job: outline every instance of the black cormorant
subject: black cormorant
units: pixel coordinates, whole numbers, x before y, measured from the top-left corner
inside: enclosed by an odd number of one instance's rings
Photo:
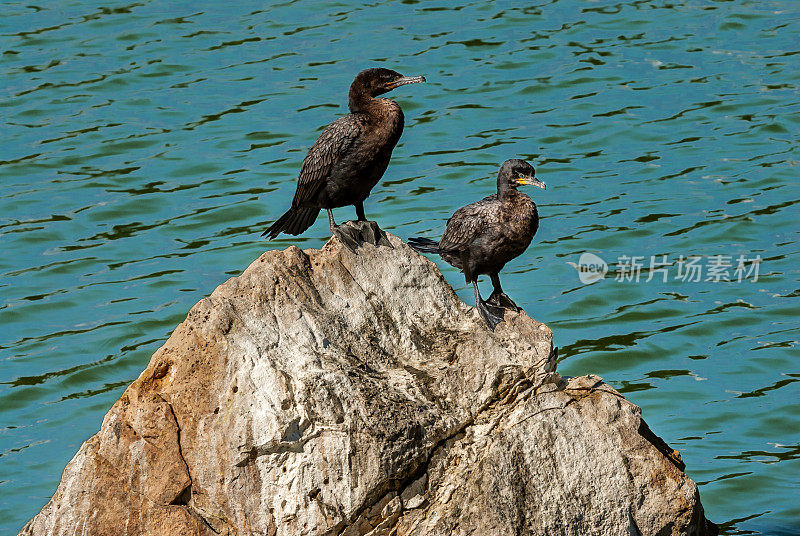
[[[389,99],[376,97],[403,85],[426,81],[423,76],[407,77],[395,71],[383,68],[371,68],[359,72],[349,89],[349,108],[351,113],[336,120],[325,129],[311,148],[303,161],[296,191],[291,208],[263,233],[273,240],[281,231],[296,236],[312,225],[321,209],[327,210],[331,232],[353,250],[364,240],[377,243],[383,234],[374,222],[366,222],[363,203],[386,170],[393,150],[403,131],[404,117],[400,105]],[[336,226],[331,209],[348,205],[355,205],[357,220],[356,224]]]
[[[516,190],[519,185],[533,185],[545,189],[545,184],[535,178],[535,171],[532,165],[521,159],[509,159],[502,164],[497,179],[497,193],[457,210],[448,221],[446,229],[439,242],[423,238],[411,238],[408,243],[418,251],[438,254],[447,262],[463,272],[467,283],[473,284],[478,312],[493,331],[503,317],[503,308],[520,309],[502,290],[498,274],[505,264],[523,253],[529,245],[538,229],[539,218],[536,206],[531,197]],[[477,280],[482,273],[490,276],[494,289],[489,299],[485,301],[480,296]]]

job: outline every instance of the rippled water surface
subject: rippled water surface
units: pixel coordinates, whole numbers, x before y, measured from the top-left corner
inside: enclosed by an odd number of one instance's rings
[[[492,192],[497,166],[509,156],[530,159],[549,189],[530,192],[538,202],[542,223],[532,248],[503,272],[504,287],[530,314],[554,327],[564,374],[598,373],[641,407],[651,427],[680,452],[700,490],[707,515],[729,534],[800,534],[800,368],[798,360],[800,297],[798,182],[800,2],[784,1],[561,1],[549,3],[453,2],[222,2],[95,2],[89,1],[0,3],[0,140],[0,534],[14,534],[48,499],[78,446],[97,430],[105,413],[193,304],[270,247],[319,247],[330,233],[323,217],[304,236],[267,243],[258,234],[288,206],[300,162],[322,127],[346,111],[346,91],[356,71],[374,64],[428,77],[428,84],[403,87],[391,94],[404,108],[407,127],[387,172],[366,205],[367,215],[398,236],[438,235],[452,210]],[[647,281],[650,256],[721,256],[763,258],[757,281],[676,281],[677,265]],[[584,286],[571,264],[590,251],[611,265],[606,280]],[[615,281],[625,271],[621,256],[644,256],[641,281]],[[471,293],[456,270],[440,263],[449,280],[470,304]],[[339,219],[354,217],[348,208],[336,210]]]

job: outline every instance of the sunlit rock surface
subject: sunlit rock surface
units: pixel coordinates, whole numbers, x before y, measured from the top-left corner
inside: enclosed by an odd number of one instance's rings
[[[564,380],[555,373],[551,329],[523,314],[509,313],[493,334],[484,325],[473,308],[462,303],[433,264],[389,234],[392,247],[365,245],[354,254],[333,239],[320,250],[267,251],[238,277],[229,280],[196,305],[104,419],[101,430],[83,445],[66,469],[52,500],[21,530],[24,535],[101,535],[142,534],[187,535],[453,535],[457,534],[700,535],[715,533],[705,519],[696,486],[683,472],[681,457],[650,431],[637,408],[595,375]]]

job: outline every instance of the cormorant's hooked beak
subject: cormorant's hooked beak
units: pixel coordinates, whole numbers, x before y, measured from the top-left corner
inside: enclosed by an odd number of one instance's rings
[[[546,190],[546,185],[541,181],[532,175],[526,175],[520,174],[517,180],[517,184],[522,185],[529,185],[538,187]]]
[[[385,87],[387,91],[392,90],[403,85],[417,83],[421,83],[426,82],[426,78],[423,76],[415,76],[407,77],[405,76],[394,80],[386,84]]]

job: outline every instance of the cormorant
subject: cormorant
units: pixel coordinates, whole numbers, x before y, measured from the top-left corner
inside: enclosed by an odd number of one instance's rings
[[[509,308],[519,311],[518,307],[502,290],[498,274],[505,264],[523,253],[529,245],[538,229],[539,217],[535,203],[529,196],[516,190],[519,185],[533,185],[545,189],[545,184],[535,178],[535,168],[525,160],[509,159],[502,164],[497,179],[497,193],[458,209],[447,222],[446,229],[439,242],[423,238],[410,238],[409,243],[416,251],[439,254],[446,262],[463,271],[467,283],[473,284],[478,312],[492,330],[503,320],[503,309]],[[476,281],[482,273],[490,276],[494,289],[488,300],[482,300]]]
[[[296,192],[290,209],[262,234],[272,239],[282,232],[294,235],[300,234],[312,225],[321,209],[327,210],[331,232],[354,251],[363,240],[377,244],[380,240],[388,245],[376,223],[366,221],[363,203],[386,170],[393,150],[403,131],[404,118],[400,105],[387,98],[374,98],[403,85],[426,81],[422,76],[406,77],[395,71],[383,68],[371,68],[359,72],[350,86],[349,95],[350,114],[341,117],[326,127],[309,151],[302,164]],[[354,204],[358,221],[337,227],[331,209]]]

